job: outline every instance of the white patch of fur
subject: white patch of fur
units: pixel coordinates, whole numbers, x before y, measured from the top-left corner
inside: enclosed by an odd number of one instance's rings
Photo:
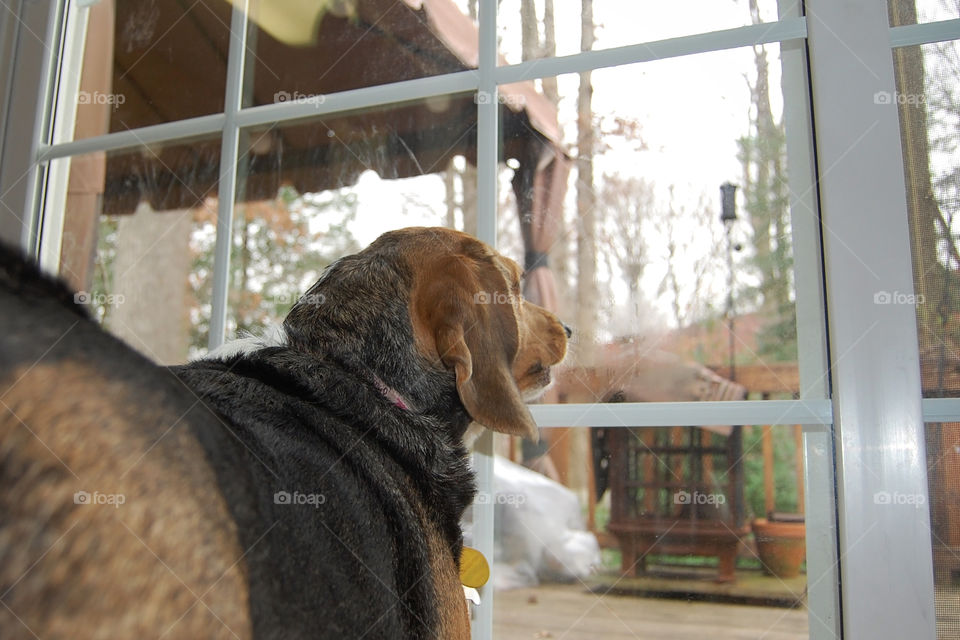
[[[476,442],[482,434],[486,427],[476,422],[471,422],[463,436],[463,444],[468,451],[472,451]]]
[[[287,335],[282,325],[270,325],[261,336],[246,334],[234,340],[227,342],[205,355],[200,359],[226,359],[254,352],[268,347],[283,346],[287,344]]]

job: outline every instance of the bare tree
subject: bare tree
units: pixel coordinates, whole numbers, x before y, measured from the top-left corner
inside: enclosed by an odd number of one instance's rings
[[[603,245],[621,273],[628,288],[631,308],[636,311],[640,298],[640,280],[648,260],[644,237],[644,220],[648,220],[653,212],[655,199],[652,184],[643,178],[604,174],[599,189],[599,207],[605,222],[602,237]]]
[[[943,339],[940,330],[952,304],[948,299],[950,291],[946,286],[949,274],[941,270],[938,252],[943,249],[957,251],[952,231],[934,191],[930,162],[930,139],[928,127],[928,105],[920,97],[925,96],[927,82],[922,48],[918,47],[901,47],[894,50],[902,146],[905,168],[915,290],[924,302],[916,306],[922,343],[935,343]],[[891,26],[915,24],[918,20],[915,0],[890,0],[889,9]],[[939,94],[949,112],[950,98],[957,95],[949,90]]]
[[[683,205],[677,204],[671,186],[667,207],[654,207],[651,219],[651,227],[660,252],[651,251],[649,259],[664,264],[665,272],[657,291],[658,296],[668,296],[672,316],[677,328],[687,326],[704,318],[712,312],[709,302],[715,298],[715,274],[723,272],[722,235],[719,225],[715,223],[715,214],[708,198],[702,194],[697,205],[691,212]]]

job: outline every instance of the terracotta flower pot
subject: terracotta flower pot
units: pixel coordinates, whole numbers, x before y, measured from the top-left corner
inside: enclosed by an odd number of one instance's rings
[[[772,522],[765,519],[757,519],[752,522],[752,529],[755,535],[757,550],[766,571],[772,575],[782,578],[792,578],[799,574],[800,567],[805,558],[805,525],[801,522]]]

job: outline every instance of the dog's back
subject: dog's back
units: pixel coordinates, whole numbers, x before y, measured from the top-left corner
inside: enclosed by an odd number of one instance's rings
[[[251,633],[242,556],[233,523],[196,434],[215,434],[215,417],[189,395],[173,375],[147,361],[98,328],[73,301],[72,293],[20,259],[16,252],[0,247],[0,568],[0,638],[132,638],[147,637],[190,638],[249,637]]]
[[[442,435],[443,427],[431,419],[391,410],[392,404],[337,365],[283,348],[170,368],[157,367],[102,330],[73,301],[73,293],[0,248],[0,521],[0,638],[167,638],[432,637],[452,623],[447,612],[465,608],[459,583],[438,583],[440,558],[455,558],[445,540],[459,541],[459,516],[473,495],[472,477],[461,449]],[[440,585],[456,603],[443,602],[436,591]],[[301,495],[324,502],[299,504]]]
[[[255,636],[261,638],[363,637],[369,640],[469,638],[469,615],[458,571],[462,542],[460,520],[476,491],[461,438],[471,419],[505,433],[535,436],[537,427],[524,402],[550,385],[550,367],[562,361],[569,332],[552,314],[520,298],[520,267],[468,235],[441,228],[414,228],[387,233],[365,250],[336,263],[288,314],[281,343],[228,357],[222,354],[181,367],[160,369],[102,331],[72,304],[71,293],[8,253],[0,255],[0,617],[0,637],[95,638]]]

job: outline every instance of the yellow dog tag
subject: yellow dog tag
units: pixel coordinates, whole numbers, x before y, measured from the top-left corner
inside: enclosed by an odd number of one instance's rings
[[[490,574],[489,566],[484,556],[479,551],[465,546],[462,550],[460,562],[460,578],[463,585],[477,589],[481,587],[488,581]]]

